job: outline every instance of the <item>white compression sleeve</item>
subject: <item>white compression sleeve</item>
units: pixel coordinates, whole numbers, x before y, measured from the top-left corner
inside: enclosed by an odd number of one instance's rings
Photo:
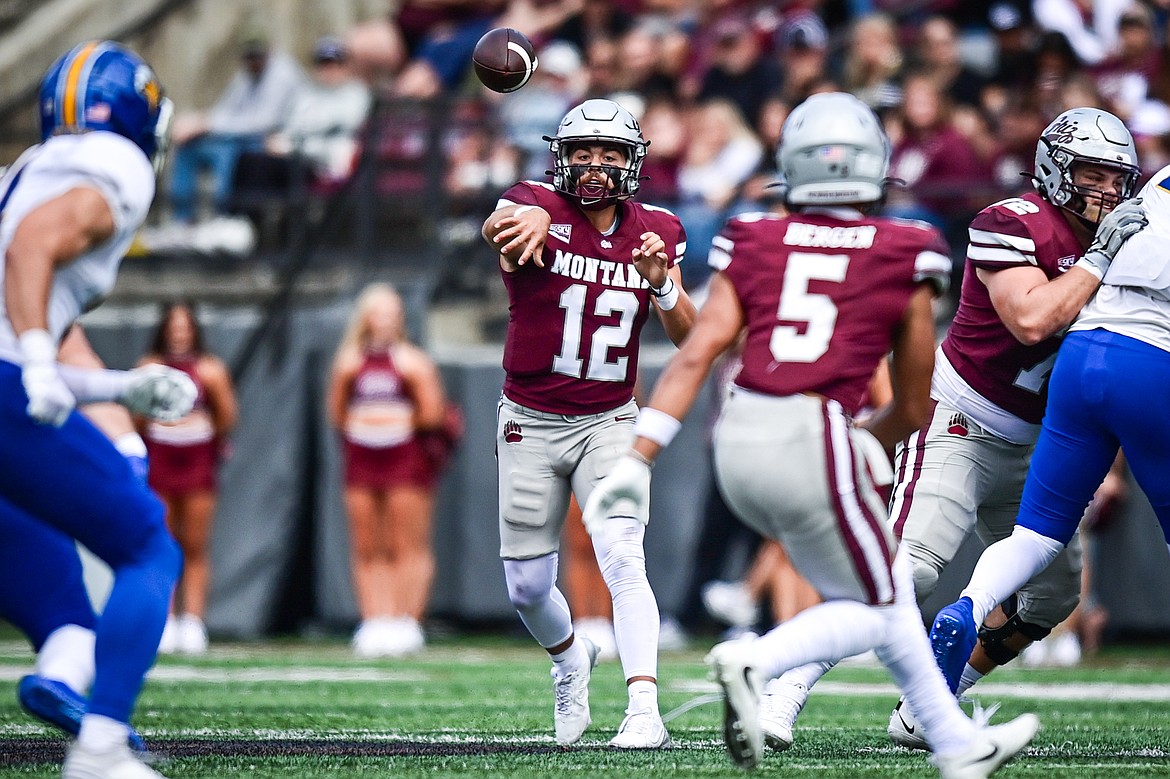
[[[134,378],[130,371],[84,368],[58,363],[58,369],[64,383],[76,398],[79,404],[102,402],[116,402],[128,389]]]
[[[973,616],[977,625],[981,624],[991,611],[1051,563],[1064,547],[1061,542],[1017,525],[1011,536],[991,545],[983,552],[961,597],[969,597],[973,604]]]

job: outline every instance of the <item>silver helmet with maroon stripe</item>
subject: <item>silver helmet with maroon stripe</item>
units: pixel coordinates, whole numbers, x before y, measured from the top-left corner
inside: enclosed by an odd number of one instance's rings
[[[1110,207],[1134,195],[1140,174],[1136,148],[1131,133],[1120,119],[1109,112],[1094,108],[1082,107],[1064,111],[1042,132],[1037,144],[1034,175],[1036,187],[1045,199],[1084,218],[1088,201],[1092,199]],[[1125,181],[1120,195],[1075,184],[1073,168],[1079,164],[1093,164],[1115,169],[1125,174]],[[1107,209],[1102,208],[1098,211],[1096,222]]]
[[[787,186],[786,199],[792,206],[855,204],[874,203],[884,197],[890,154],[889,141],[877,117],[865,103],[848,93],[825,93],[810,96],[793,110],[784,124],[777,153],[777,162],[780,173]]]

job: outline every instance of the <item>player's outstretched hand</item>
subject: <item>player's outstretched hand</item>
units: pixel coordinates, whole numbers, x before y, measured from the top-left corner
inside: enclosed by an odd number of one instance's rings
[[[189,376],[182,371],[158,364],[144,365],[132,371],[133,380],[118,401],[132,412],[161,421],[174,421],[190,413],[197,396],[197,388]]]
[[[1145,227],[1148,223],[1148,218],[1142,206],[1142,198],[1138,197],[1121,203],[1102,219],[1093,240],[1079,264],[1099,278],[1103,278],[1115,256],[1125,241]]]
[[[531,260],[538,267],[544,267],[543,252],[551,223],[551,217],[545,209],[537,206],[528,205],[516,208],[511,215],[502,218],[494,225],[497,229],[502,227],[494,239],[500,254],[512,259],[515,250],[522,248],[522,252],[515,259],[516,266],[523,266]]]
[[[627,454],[616,461],[609,473],[592,491],[583,509],[583,521],[587,531],[592,536],[602,530],[607,519],[614,516],[630,516],[645,522],[649,515],[650,483],[650,468],[648,464],[635,456]]]

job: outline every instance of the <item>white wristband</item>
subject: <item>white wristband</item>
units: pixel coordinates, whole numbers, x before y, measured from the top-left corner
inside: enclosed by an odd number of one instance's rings
[[[1075,262],[1073,267],[1078,267],[1094,275],[1098,280],[1102,280],[1108,269],[1107,263],[1103,269],[1100,263],[1095,263],[1086,256],[1083,256]]]
[[[665,448],[673,439],[681,428],[681,422],[667,413],[647,406],[641,410],[634,427],[635,436],[642,437],[652,441]]]
[[[513,211],[512,216],[517,217],[529,211],[536,209],[541,207],[534,205],[523,205],[518,207]]]
[[[20,334],[19,341],[23,361],[27,363],[56,363],[57,344],[48,331],[41,329],[29,329]]]
[[[660,310],[664,311],[668,311],[674,308],[678,301],[680,296],[679,290],[673,279],[668,276],[666,282],[663,287],[657,290],[653,286],[649,287],[651,293],[654,297]]]
[[[118,452],[125,457],[147,457],[147,451],[145,443],[138,433],[134,432],[127,432],[114,439],[113,443]]]

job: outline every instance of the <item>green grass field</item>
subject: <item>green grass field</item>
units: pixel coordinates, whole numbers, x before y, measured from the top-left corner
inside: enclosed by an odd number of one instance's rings
[[[555,779],[694,777],[732,777],[742,775],[726,758],[719,733],[720,704],[712,701],[680,713],[666,724],[674,739],[671,749],[648,753],[617,753],[604,747],[622,719],[625,696],[619,663],[603,663],[595,672],[591,696],[594,723],[579,746],[563,751],[552,740],[550,667],[536,646],[517,639],[478,637],[437,639],[422,657],[398,661],[357,661],[342,640],[215,645],[206,659],[161,659],[145,689],[134,722],[156,751],[168,758],[158,769],[173,779],[240,777],[492,777]],[[1045,726],[1027,755],[1000,772],[1004,777],[1170,777],[1170,647],[1111,648],[1085,666],[1072,670],[1005,669],[976,688],[983,703],[1002,702],[996,722],[1029,710],[1039,714]],[[937,776],[924,757],[890,745],[884,727],[897,694],[883,669],[855,662],[836,669],[823,680],[803,713],[792,751],[768,757],[756,775],[840,779]],[[15,683],[31,666],[31,654],[19,641],[1,641],[0,646],[0,777],[57,777],[64,740],[24,715],[15,703]],[[689,651],[664,653],[661,662],[661,704],[666,715],[713,691],[702,662],[704,646]]]

